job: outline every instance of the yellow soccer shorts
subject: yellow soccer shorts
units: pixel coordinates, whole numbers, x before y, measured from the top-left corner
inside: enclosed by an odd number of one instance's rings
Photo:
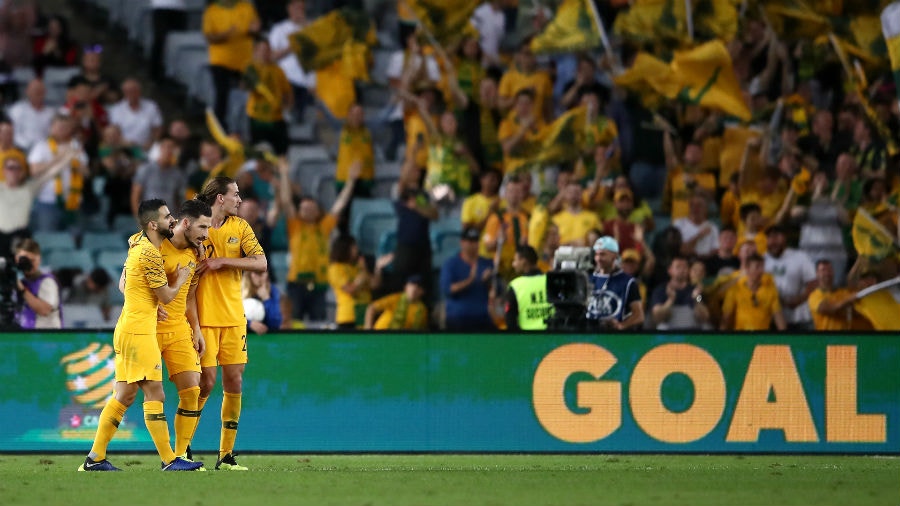
[[[157,333],[157,342],[170,379],[175,375],[184,372],[195,372],[200,373],[201,369],[200,362],[200,358],[193,346],[192,337],[192,330],[188,328],[172,332]]]
[[[229,365],[246,364],[248,361],[246,335],[246,326],[237,326],[233,327],[200,327],[206,342],[206,351],[201,359],[201,367],[214,367],[218,365]]]
[[[153,381],[162,381],[162,370],[161,355],[155,336],[151,334],[135,334],[116,330],[114,334],[115,368],[115,378],[117,382],[133,383],[144,380]]]

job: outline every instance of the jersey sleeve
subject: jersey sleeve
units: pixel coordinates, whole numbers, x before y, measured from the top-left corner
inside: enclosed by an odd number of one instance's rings
[[[155,289],[167,285],[168,281],[165,272],[163,259],[159,251],[155,247],[149,246],[142,249],[139,260],[142,272],[143,272],[148,285],[151,289]]]
[[[247,222],[243,222],[243,229],[241,235],[241,247],[245,256],[264,255],[264,252],[251,226]]]

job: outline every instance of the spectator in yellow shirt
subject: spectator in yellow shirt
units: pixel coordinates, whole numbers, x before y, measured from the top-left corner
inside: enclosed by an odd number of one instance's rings
[[[271,144],[276,155],[282,156],[286,154],[289,143],[288,128],[283,115],[283,111],[292,109],[294,98],[293,90],[283,70],[273,61],[271,48],[267,39],[259,39],[254,46],[253,60],[244,72],[242,79],[249,92],[246,110],[249,120],[251,144],[256,144],[264,141]]]
[[[365,328],[377,330],[426,330],[428,325],[428,310],[422,300],[424,294],[423,281],[420,275],[413,275],[408,278],[402,292],[391,294],[374,301],[367,308],[365,318]]]
[[[602,224],[598,216],[595,212],[583,209],[581,204],[582,200],[582,188],[577,181],[572,180],[564,189],[563,200],[563,209],[553,216],[552,221],[558,226],[561,245],[586,246],[586,234],[592,229],[603,229]]]
[[[498,273],[505,281],[509,281],[516,275],[511,265],[517,248],[528,244],[528,215],[520,208],[524,197],[524,185],[518,177],[514,176],[506,183],[506,209],[502,212],[498,211],[489,215],[482,236],[482,242],[488,254],[492,256],[496,255],[499,247],[499,260]]]
[[[763,283],[764,261],[760,255],[754,253],[747,258],[746,274],[733,286],[727,291],[723,305],[721,330],[750,331],[768,331],[773,323],[777,330],[784,331],[787,327],[779,300],[779,295],[774,283]]]
[[[664,137],[664,145],[668,172],[663,195],[662,208],[665,213],[670,215],[673,221],[678,219],[687,217],[689,213],[689,201],[692,193],[699,190],[704,190],[710,195],[714,195],[716,190],[716,177],[711,173],[701,171],[700,166],[703,156],[703,147],[698,143],[690,140],[684,148],[683,156],[680,160],[675,151],[674,143],[670,135],[667,131]]]
[[[328,281],[334,293],[337,305],[335,319],[338,329],[349,330],[360,328],[364,325],[365,313],[371,298],[372,289],[377,289],[381,282],[381,269],[387,264],[381,259],[377,262],[374,274],[369,272],[365,259],[360,253],[355,239],[348,235],[342,235],[335,239],[331,246],[328,269]]]
[[[522,166],[522,159],[515,156],[517,148],[525,141],[529,141],[538,138],[543,127],[544,123],[539,115],[535,113],[533,105],[536,99],[536,92],[530,88],[518,90],[515,96],[515,105],[513,111],[501,122],[498,137],[502,147],[504,160],[504,173],[514,172]]]
[[[838,331],[851,330],[853,318],[853,305],[856,300],[856,293],[845,288],[834,288],[834,270],[830,261],[823,259],[816,262],[816,271],[818,287],[809,294],[808,303],[816,331]]]
[[[523,90],[530,89],[534,91],[534,101],[532,105],[534,116],[541,121],[549,121],[552,117],[552,101],[553,85],[549,74],[545,71],[538,69],[536,59],[530,47],[530,40],[524,40],[515,56],[515,65],[502,76],[499,85],[499,97],[501,109],[506,110],[512,108],[517,100],[518,93]]]
[[[26,155],[14,145],[14,127],[10,119],[0,119],[0,167],[2,167],[8,157],[17,159],[25,170],[27,176],[27,168]],[[0,182],[4,182],[4,175],[0,171]]]
[[[463,201],[461,213],[461,221],[463,228],[470,227],[482,231],[490,215],[498,211],[501,207],[501,200],[498,193],[502,175],[496,170],[490,169],[482,172],[480,176],[480,192],[469,196]],[[487,252],[481,252],[481,256],[487,256]]]
[[[209,65],[215,91],[215,99],[214,112],[220,121],[226,121],[228,102],[230,91],[237,85],[242,73],[253,58],[253,39],[260,31],[261,23],[253,3],[247,0],[215,0],[206,7],[202,20],[202,31],[208,43]]]

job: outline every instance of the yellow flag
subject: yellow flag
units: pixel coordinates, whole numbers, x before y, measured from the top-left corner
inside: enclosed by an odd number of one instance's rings
[[[343,61],[336,61],[316,73],[316,81],[315,94],[335,117],[341,119],[346,118],[350,108],[356,100],[356,95],[353,80],[344,74]]]
[[[529,140],[520,142],[518,146],[510,152],[507,169],[515,171],[525,168],[530,168],[536,165],[543,165],[559,163],[574,160],[580,156],[587,130],[586,125],[587,109],[583,106],[566,112],[550,124],[545,126],[538,135]]]
[[[682,101],[720,110],[726,113],[744,120],[749,120],[752,116],[745,101],[733,69],[731,58],[724,44],[719,40],[713,40],[689,50],[676,52],[671,65],[677,80],[683,86],[678,96]]]
[[[687,30],[682,7],[680,17],[676,12],[676,2],[681,2],[685,0],[635,0],[626,11],[617,16],[613,26],[614,33],[625,38],[641,43],[645,42],[667,44],[674,42],[678,45],[687,41]]]
[[[468,35],[471,31],[469,27],[469,20],[480,3],[480,0],[402,0],[402,3],[406,3],[418,19],[443,47],[455,45],[464,36]]]
[[[647,53],[642,52],[637,54],[632,66],[619,75],[613,78],[616,85],[634,92],[636,96],[640,97],[646,107],[654,109],[660,106],[661,97],[670,98],[677,96],[681,89],[669,64]]]
[[[900,306],[888,290],[881,290],[870,294],[862,298],[854,303],[854,310],[861,314],[871,323],[873,328],[877,331],[900,330],[900,319],[897,318],[898,311],[900,311]]]
[[[586,2],[591,0],[564,0],[558,9],[555,16],[547,25],[544,30],[531,41],[531,48],[534,53],[546,53],[575,51],[595,48],[602,45],[598,26]]]
[[[734,39],[737,33],[739,16],[736,3],[731,0],[674,0],[673,6],[673,16],[687,28],[687,10],[689,1],[694,30],[693,40],[702,42],[718,38],[728,42]]]
[[[761,138],[761,131],[752,128],[742,127],[726,127],[723,133],[722,140],[722,146],[719,161],[720,166],[718,187],[727,187],[732,174],[738,172],[746,145],[751,140]],[[758,160],[755,156],[751,159]]]
[[[783,39],[814,39],[821,34],[831,30],[831,25],[827,17],[817,12],[802,0],[776,0],[766,3],[765,10],[768,19],[776,33]]]
[[[364,12],[346,8],[332,11],[320,17],[303,29],[297,32],[290,37],[291,48],[298,58],[303,68],[307,70],[319,70],[328,66],[332,63],[347,56],[346,44],[360,43],[366,47],[373,45],[376,41],[374,37],[374,29],[369,18]]]
[[[888,257],[896,251],[895,247],[896,241],[894,235],[889,231],[870,214],[864,208],[858,208],[854,219],[851,232],[854,246],[859,255],[874,258],[872,259],[881,260]]]

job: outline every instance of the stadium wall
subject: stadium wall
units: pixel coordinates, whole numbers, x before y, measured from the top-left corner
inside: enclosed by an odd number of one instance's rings
[[[588,452],[825,453],[900,454],[900,337],[892,335],[666,334],[577,335],[328,333],[277,334],[251,337],[237,448],[244,451],[275,452]],[[94,434],[99,411],[111,391],[113,379],[111,335],[107,332],[0,333],[0,355],[6,359],[0,375],[0,451],[88,451]],[[154,448],[143,424],[140,406],[133,406],[111,446],[111,451],[150,451]],[[193,446],[198,450],[218,448],[221,390],[219,386],[207,405]],[[178,395],[167,381],[167,411],[171,425]]]

